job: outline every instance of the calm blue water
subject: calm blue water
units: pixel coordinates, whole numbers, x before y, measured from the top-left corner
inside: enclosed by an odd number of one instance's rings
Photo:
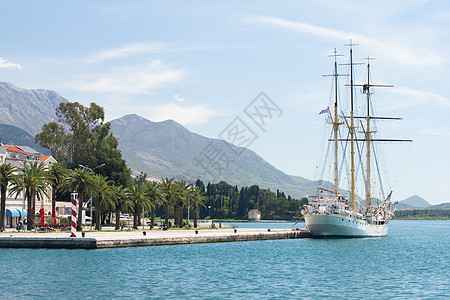
[[[379,298],[392,297],[408,299],[415,298],[448,298],[450,294],[450,221],[392,221],[389,236],[384,238],[350,239],[301,239],[151,247],[95,250],[56,250],[0,249],[0,299],[29,297],[36,298],[106,298],[127,297],[134,298],[185,299],[245,298],[260,299],[337,297],[342,298]],[[271,223],[264,226],[274,228],[281,225]],[[285,222],[281,227],[287,227]]]

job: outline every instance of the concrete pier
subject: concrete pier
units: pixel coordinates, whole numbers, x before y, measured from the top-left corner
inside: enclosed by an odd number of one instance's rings
[[[158,230],[91,232],[85,232],[83,238],[81,232],[77,232],[78,238],[70,238],[70,233],[55,232],[49,233],[15,233],[9,232],[0,234],[0,248],[47,248],[90,249],[124,247],[149,246],[171,245],[184,244],[247,241],[277,239],[282,239],[305,238],[310,237],[309,231],[304,229],[251,229],[243,228],[241,229],[223,229],[193,230],[172,230],[166,231]]]

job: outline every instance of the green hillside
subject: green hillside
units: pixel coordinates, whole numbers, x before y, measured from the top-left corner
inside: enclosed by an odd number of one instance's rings
[[[119,138],[119,147],[125,160],[130,167],[138,171],[144,171],[151,177],[169,177],[176,176],[180,179],[187,179],[179,176],[180,173],[190,176],[192,180],[199,178],[206,182],[218,182],[222,180],[232,185],[245,186],[256,184],[263,188],[268,188],[272,190],[280,189],[297,198],[304,197],[313,190],[314,182],[300,177],[290,176],[277,169],[250,150],[238,147],[221,140],[208,138],[191,132],[181,125],[171,120],[160,122],[153,122],[136,115],[127,115],[111,122],[114,135]]]
[[[2,142],[6,144],[24,146],[28,146],[32,148],[42,154],[47,155],[51,154],[49,150],[42,148],[39,144],[35,143],[35,138],[27,132],[17,127],[10,125],[0,124],[0,138]]]

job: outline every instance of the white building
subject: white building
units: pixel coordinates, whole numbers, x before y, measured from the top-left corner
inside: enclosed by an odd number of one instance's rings
[[[260,221],[261,217],[261,212],[259,210],[255,209],[248,211],[248,220],[251,221]]]
[[[15,167],[22,169],[27,162],[40,162],[49,165],[57,162],[51,155],[43,155],[31,148],[26,146],[17,146],[0,143],[0,164],[10,164]],[[24,197],[24,191],[15,197],[14,195],[9,195],[9,189],[7,190],[6,207],[6,227],[16,227],[20,219],[27,218],[27,204]],[[44,212],[46,216],[51,216],[52,205],[51,200],[51,188],[49,188],[43,197],[42,201],[37,199],[35,203],[36,211],[38,212],[40,208],[44,207]]]

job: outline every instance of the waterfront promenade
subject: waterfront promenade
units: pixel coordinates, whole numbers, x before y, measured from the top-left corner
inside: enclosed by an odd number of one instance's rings
[[[304,238],[310,236],[308,231],[304,229],[281,229],[242,228],[238,229],[215,229],[193,230],[169,230],[165,231],[161,230],[105,231],[84,232],[84,238],[81,232],[77,233],[78,238],[70,238],[70,232],[64,232],[34,233],[32,232],[6,232],[0,233],[0,248],[74,248],[88,249],[141,246],[176,245],[181,244],[243,241],[277,239]]]

